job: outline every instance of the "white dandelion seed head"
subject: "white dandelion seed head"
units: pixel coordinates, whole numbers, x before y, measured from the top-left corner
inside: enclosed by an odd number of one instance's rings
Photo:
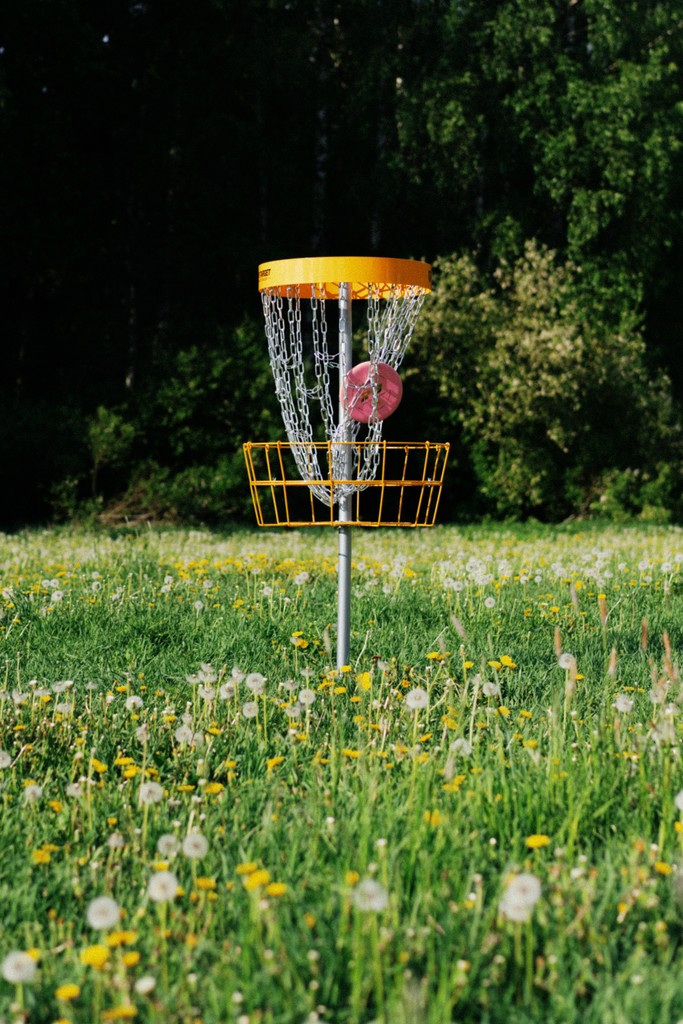
[[[24,788],[23,800],[25,804],[29,804],[34,803],[41,799],[43,795],[43,788],[36,784],[30,784]]]
[[[388,892],[384,886],[373,878],[366,878],[359,882],[353,892],[353,901],[356,908],[363,912],[381,912],[388,906]]]
[[[245,680],[247,688],[255,695],[261,695],[265,692],[266,677],[258,672],[253,672],[248,674]]]
[[[0,769],[6,768],[10,766],[12,762],[12,757],[8,752],[4,750],[0,750]]]
[[[243,705],[241,710],[242,714],[245,718],[250,719],[256,717],[258,713],[258,705],[253,701],[248,701]]]
[[[138,797],[140,805],[146,805],[159,803],[163,799],[164,793],[163,787],[159,783],[152,781],[147,781],[140,785]]]
[[[209,847],[209,842],[203,834],[198,832],[192,832],[185,836],[182,843],[182,851],[185,856],[191,859],[202,859],[208,853]]]
[[[52,684],[52,691],[56,694],[60,694],[73,687],[73,680],[60,680],[62,681],[57,681]]]
[[[185,724],[180,726],[175,730],[174,735],[176,742],[182,745],[188,744],[192,742],[193,734],[192,728],[188,725]]]
[[[316,699],[316,695],[315,691],[309,688],[305,688],[299,691],[298,697],[299,703],[305,706],[309,706],[313,704]]]
[[[108,848],[112,850],[123,849],[126,845],[124,836],[118,832],[114,832],[108,837],[107,844]]]
[[[135,981],[134,986],[135,992],[140,995],[148,995],[156,988],[156,978],[151,975],[143,975]]]
[[[157,841],[156,848],[161,857],[168,858],[175,856],[180,848],[180,842],[174,834],[166,833],[160,836]]]
[[[142,707],[144,703],[143,699],[137,695],[132,695],[127,698],[125,702],[125,706],[126,710],[133,711],[138,709]]]
[[[410,710],[420,710],[426,708],[428,705],[429,699],[427,691],[421,687],[416,687],[408,691],[405,700],[406,704]]]
[[[542,890],[540,880],[534,875],[527,873],[521,873],[514,876],[508,883],[504,894],[499,904],[499,910],[510,920],[514,922],[523,922],[529,920],[535,905],[541,897]]]
[[[160,871],[151,876],[148,883],[147,892],[150,899],[155,902],[169,902],[175,899],[179,885],[177,877],[174,873],[167,871]]]
[[[463,737],[458,737],[450,746],[450,751],[464,757],[469,757],[472,753],[472,747],[468,740]]]
[[[485,599],[484,603],[485,607],[489,609],[493,609],[496,604],[496,599],[492,596],[490,596]]]
[[[121,909],[118,903],[113,898],[106,896],[100,896],[92,900],[88,906],[86,915],[87,921],[91,928],[99,930],[107,930],[115,927],[118,923],[121,917]]]
[[[570,670],[576,663],[574,655],[568,652],[563,652],[558,659],[558,664],[561,669],[566,670]]]
[[[212,701],[216,695],[216,691],[214,687],[208,686],[200,686],[198,690],[198,694],[200,698],[206,701]]]
[[[488,697],[501,698],[501,690],[498,683],[488,681],[483,683],[482,690],[484,696]]]
[[[27,953],[23,951],[14,951],[7,954],[3,960],[0,970],[4,979],[12,984],[20,984],[31,982],[35,975],[37,968],[36,961]]]
[[[309,581],[310,577],[309,573],[306,571],[300,571],[295,577],[294,575],[293,581],[296,586],[303,586]]]
[[[613,705],[617,712],[624,714],[628,714],[633,710],[634,702],[631,698],[623,694],[619,694],[616,698]]]
[[[229,680],[224,682],[219,689],[219,695],[222,700],[228,700],[233,698],[236,691],[236,684],[233,680]]]

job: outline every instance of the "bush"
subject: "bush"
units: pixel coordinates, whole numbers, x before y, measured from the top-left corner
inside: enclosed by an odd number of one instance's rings
[[[608,317],[609,296],[592,297],[591,284],[572,263],[557,265],[553,252],[530,241],[516,263],[502,263],[488,282],[468,255],[438,260],[435,266],[435,290],[418,320],[407,379],[419,377],[423,394],[430,389],[440,400],[435,426],[459,438],[474,472],[476,484],[490,511],[508,516],[556,518],[590,510],[611,473],[631,470],[652,481],[661,475],[659,467],[680,457],[680,429],[672,406],[668,378],[648,371],[645,346],[633,310],[620,305]],[[675,504],[674,484],[666,500]]]
[[[278,437],[281,428],[263,331],[254,321],[246,320],[232,332],[216,329],[214,342],[190,347],[166,356],[128,400],[114,408],[99,407],[89,423],[87,434],[91,458],[90,477],[93,492],[89,497],[83,473],[77,481],[72,477],[55,490],[55,502],[74,504],[74,491],[80,491],[80,514],[92,514],[93,508],[100,508],[100,517],[106,520],[149,518],[174,522],[213,523],[252,515],[248,484],[241,446],[245,439]]]

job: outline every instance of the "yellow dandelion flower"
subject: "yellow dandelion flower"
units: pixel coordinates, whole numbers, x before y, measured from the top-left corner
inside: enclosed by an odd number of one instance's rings
[[[238,864],[235,870],[238,875],[247,875],[251,874],[257,870],[258,866],[256,862],[251,861]]]
[[[136,950],[128,950],[122,954],[122,961],[125,967],[133,967],[139,964],[141,957],[140,953]]]
[[[270,881],[270,872],[266,869],[262,868],[254,871],[246,876],[243,881],[244,887],[247,891],[251,892],[267,885]]]
[[[467,777],[464,773],[453,777],[451,780],[444,784],[443,788],[445,791],[454,793],[459,791],[463,783]]]
[[[91,767],[99,774],[104,774],[108,770],[108,766],[103,762],[98,759],[93,757],[91,760]]]
[[[32,851],[31,857],[34,864],[41,865],[50,863],[51,859],[51,854],[44,849],[40,848]]]
[[[343,756],[352,759],[358,759],[361,755],[361,751],[350,748],[343,748],[341,752]]]
[[[134,759],[129,756],[117,756],[113,762],[115,766],[120,766],[125,767],[134,764]]]
[[[372,677],[370,672],[364,671],[356,676],[356,682],[358,686],[362,689],[366,691],[371,689],[372,681]]]
[[[437,827],[441,825],[443,821],[443,816],[438,809],[426,810],[423,817],[427,824],[433,827]]]
[[[314,914],[308,912],[304,914],[304,920],[308,928],[311,929],[315,926],[317,920]]]
[[[671,875],[673,871],[673,867],[666,862],[662,861],[655,861],[654,868],[655,872],[661,875],[666,876]]]
[[[550,836],[543,834],[532,834],[526,838],[525,845],[530,849],[537,849],[549,845],[550,841]]]
[[[443,653],[438,651],[432,651],[427,654],[427,659],[434,661],[443,662],[448,653],[448,652]]]
[[[110,932],[105,938],[105,942],[108,947],[113,948],[133,943],[137,938],[137,932],[129,929],[121,929]]]
[[[63,805],[61,801],[57,800],[50,800],[48,803],[51,809],[57,814],[61,812]]]
[[[59,986],[55,991],[55,998],[64,1001],[71,1001],[75,999],[80,995],[81,989],[76,983],[66,983]]]
[[[137,1008],[131,1004],[123,1004],[123,1005],[102,1011],[101,1017],[101,1021],[129,1020],[134,1018],[137,1014]]]
[[[517,667],[515,662],[507,655],[502,655],[500,658],[501,665],[506,668],[513,669]]]
[[[96,944],[87,947],[81,951],[80,958],[81,963],[86,966],[90,966],[96,969],[101,969],[107,961],[110,955],[110,950],[105,946],[100,944]]]
[[[217,884],[215,879],[205,876],[199,876],[196,880],[196,885],[197,889],[205,891],[215,890]]]
[[[285,758],[281,755],[277,755],[267,759],[266,763],[267,771],[270,772],[276,767],[284,762]]]
[[[353,886],[357,884],[360,879],[360,874],[356,871],[350,870],[345,873],[345,881],[348,886]]]
[[[217,795],[221,793],[225,788],[223,784],[219,782],[213,781],[215,782],[209,782],[204,788],[203,792],[208,795]]]
[[[511,713],[509,708],[505,706],[498,706],[498,712],[501,716],[505,717],[509,717]]]
[[[287,891],[287,887],[285,883],[279,882],[271,882],[266,886],[265,891],[267,895],[274,897],[282,897]]]

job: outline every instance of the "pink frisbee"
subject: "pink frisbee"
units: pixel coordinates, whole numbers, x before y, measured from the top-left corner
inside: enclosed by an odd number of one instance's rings
[[[374,417],[383,421],[394,412],[400,403],[403,389],[399,373],[386,363],[379,363],[374,366],[371,362],[367,361],[356,365],[348,373],[342,387],[341,401],[351,417],[360,423],[367,423]],[[376,412],[373,408],[373,384],[376,380]]]

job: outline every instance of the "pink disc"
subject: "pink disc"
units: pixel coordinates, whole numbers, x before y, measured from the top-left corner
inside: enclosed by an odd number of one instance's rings
[[[348,373],[342,387],[342,401],[350,416],[358,422],[367,423],[373,419],[373,412],[376,419],[384,420],[394,412],[400,403],[403,389],[400,376],[392,367],[385,363],[372,364],[368,361],[356,365]],[[376,410],[373,410],[373,385],[376,381]]]

